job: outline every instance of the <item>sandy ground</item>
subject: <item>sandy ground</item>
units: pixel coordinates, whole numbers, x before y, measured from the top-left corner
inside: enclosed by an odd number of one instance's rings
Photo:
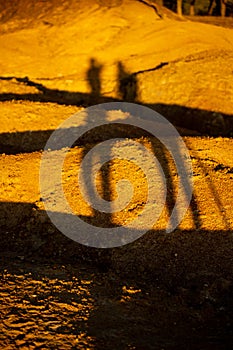
[[[127,349],[200,349],[226,349],[232,342],[232,293],[233,289],[232,270],[232,181],[233,177],[232,140],[227,138],[191,137],[185,136],[184,140],[190,152],[194,174],[194,193],[190,208],[179,227],[171,234],[164,233],[170,208],[174,200],[177,176],[174,165],[170,163],[170,172],[166,174],[168,181],[168,202],[162,216],[154,229],[135,242],[120,248],[101,250],[82,246],[70,240],[55,229],[45,214],[38,183],[41,151],[18,154],[2,154],[0,158],[1,170],[1,238],[2,242],[1,265],[1,316],[2,322],[1,347],[9,349],[87,348],[100,349],[104,348]],[[121,178],[129,178],[137,191],[132,201],[123,213],[107,216],[93,212],[80,195],[77,185],[76,173],[83,156],[91,147],[91,143],[73,148],[69,154],[65,164],[63,181],[66,195],[74,212],[91,224],[108,226],[123,225],[141,212],[147,184],[143,175],[132,165],[119,161],[104,170],[98,181],[99,190],[106,199],[115,197],[115,183]],[[144,137],[134,139],[149,147],[154,141]],[[164,165],[168,160],[164,153],[156,155]],[[49,104],[45,110],[47,117],[53,108]],[[53,107],[66,112],[68,107]],[[109,136],[107,131],[101,135]]]
[[[2,10],[0,44],[0,102],[1,114],[0,137],[0,213],[1,247],[0,273],[1,323],[0,345],[2,349],[217,349],[232,349],[233,309],[233,245],[232,241],[233,223],[233,172],[232,113],[233,102],[232,81],[232,53],[233,33],[229,19],[226,28],[167,17],[163,20],[159,19],[154,10],[140,2],[124,1],[120,7],[118,2],[91,1],[88,6],[81,2],[58,1],[56,7],[52,0],[45,3],[43,9],[25,0],[20,0],[17,5]],[[151,106],[175,122],[189,151],[192,160],[194,189],[190,206],[178,228],[173,233],[165,233],[168,219],[176,201],[178,177],[177,170],[172,159],[156,139],[139,130],[120,126],[112,128],[103,127],[83,137],[69,152],[64,164],[62,178],[66,197],[73,211],[85,221],[99,226],[116,227],[131,221],[143,211],[147,197],[147,180],[137,165],[118,159],[104,166],[97,179],[98,192],[107,200],[116,200],[116,183],[123,178],[129,179],[135,189],[134,196],[124,211],[107,215],[93,210],[82,197],[77,184],[77,172],[84,157],[98,141],[121,136],[130,138],[146,147],[160,160],[167,182],[167,200],[158,222],[141,239],[122,247],[102,250],[84,246],[69,239],[56,229],[45,213],[45,201],[51,198],[42,198],[39,186],[39,175],[44,146],[52,131],[72,114],[95,102],[109,102],[122,99],[117,66],[120,60],[127,75],[137,77],[137,93],[127,92],[129,100]],[[93,95],[93,86],[87,78],[91,57],[101,65],[101,90]],[[57,164],[52,162],[48,173],[52,174]],[[50,152],[56,156],[61,150]],[[218,19],[215,24],[222,25]]]

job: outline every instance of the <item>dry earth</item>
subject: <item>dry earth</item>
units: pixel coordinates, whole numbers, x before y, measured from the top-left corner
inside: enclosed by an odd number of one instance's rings
[[[33,2],[21,0],[4,3],[1,13],[0,58],[0,100],[1,114],[0,137],[0,208],[1,250],[0,271],[1,323],[0,346],[4,349],[232,349],[233,309],[233,239],[233,161],[232,124],[233,90],[232,82],[233,34],[230,18],[226,28],[178,19],[167,12],[162,21],[152,8],[138,1],[80,1],[43,1]],[[142,213],[147,197],[147,181],[141,170],[134,164],[120,160],[112,162],[103,168],[97,179],[98,192],[107,200],[116,199],[116,184],[120,178],[129,178],[136,192],[124,211],[110,215],[104,215],[90,208],[82,197],[77,184],[77,171],[85,154],[98,142],[107,138],[126,136],[150,149],[159,160],[166,176],[168,193],[165,207],[159,220],[149,232],[135,242],[122,247],[102,250],[83,246],[67,238],[52,225],[44,209],[46,198],[42,198],[39,187],[39,174],[42,151],[50,134],[71,115],[96,102],[110,102],[124,97],[119,89],[119,73],[116,66],[120,61],[127,76],[136,78],[136,93],[127,93],[128,100],[151,106],[175,123],[189,151],[192,160],[194,189],[191,204],[179,227],[172,233],[165,233],[168,218],[176,200],[178,175],[174,162],[157,140],[142,131],[119,126],[113,128],[103,127],[82,138],[69,152],[64,165],[62,179],[66,196],[74,212],[85,221],[96,225],[113,227],[125,224]],[[92,84],[86,80],[91,58],[103,66],[99,77],[101,88],[98,94],[91,93]],[[50,174],[54,171],[57,163],[51,163]],[[58,155],[61,149],[50,153]]]

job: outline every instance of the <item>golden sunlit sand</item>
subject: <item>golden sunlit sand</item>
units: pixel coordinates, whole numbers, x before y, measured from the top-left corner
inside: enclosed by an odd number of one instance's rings
[[[2,331],[0,335],[0,349],[230,349],[232,341],[233,278],[232,273],[233,189],[233,145],[232,141],[233,81],[232,77],[233,49],[233,21],[229,17],[225,22],[211,17],[180,18],[169,10],[163,9],[163,19],[144,1],[131,0],[91,1],[38,1],[21,0],[0,2],[0,104],[1,108],[0,139],[0,191],[1,279],[0,286]],[[95,226],[115,228],[130,223],[143,212],[148,197],[148,184],[146,176],[137,164],[123,159],[115,159],[103,166],[96,177],[97,193],[107,201],[117,200],[117,183],[122,179],[129,179],[134,190],[132,198],[123,210],[109,214],[99,212],[91,207],[83,197],[78,184],[78,172],[84,157],[95,146],[105,140],[117,137],[126,137],[125,150],[132,140],[144,146],[157,157],[165,174],[167,189],[166,202],[158,221],[141,238],[127,245],[111,249],[98,249],[84,246],[66,237],[52,224],[45,210],[46,201],[52,201],[59,184],[48,190],[46,199],[41,195],[39,182],[41,161],[45,144],[54,130],[72,115],[93,104],[123,100],[142,104],[159,112],[175,124],[185,143],[190,155],[193,169],[193,196],[186,214],[174,232],[166,233],[167,224],[177,198],[179,176],[173,159],[157,140],[146,132],[120,124],[113,127],[103,126],[85,135],[68,150],[62,169],[61,180],[66,198],[73,212],[86,222]],[[53,176],[57,163],[53,162],[48,169],[48,178]],[[56,159],[63,150],[49,150]],[[54,202],[54,213],[58,209]]]

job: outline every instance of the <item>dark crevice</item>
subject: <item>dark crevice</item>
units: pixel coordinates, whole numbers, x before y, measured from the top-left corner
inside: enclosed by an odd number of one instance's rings
[[[169,62],[161,62],[160,64],[156,66],[145,70],[141,70],[133,73],[132,75],[136,75],[145,73],[158,70],[169,64]]]
[[[158,17],[162,19],[163,17],[163,16],[158,9],[158,5],[154,4],[156,3],[151,3],[151,1],[145,0],[147,1],[143,0],[136,0],[141,3],[142,3],[147,6],[153,9]]]

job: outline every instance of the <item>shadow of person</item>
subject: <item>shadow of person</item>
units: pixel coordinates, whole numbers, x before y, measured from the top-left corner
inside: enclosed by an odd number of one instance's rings
[[[91,58],[90,61],[89,68],[87,71],[86,77],[90,90],[90,99],[92,104],[98,103],[100,99],[101,95],[101,73],[103,66],[98,63],[95,58]]]
[[[138,98],[138,94],[137,79],[136,74],[132,74],[126,71],[122,62],[118,62],[117,65],[117,73],[118,89],[118,93],[120,97],[123,101],[132,102],[136,102]]]

